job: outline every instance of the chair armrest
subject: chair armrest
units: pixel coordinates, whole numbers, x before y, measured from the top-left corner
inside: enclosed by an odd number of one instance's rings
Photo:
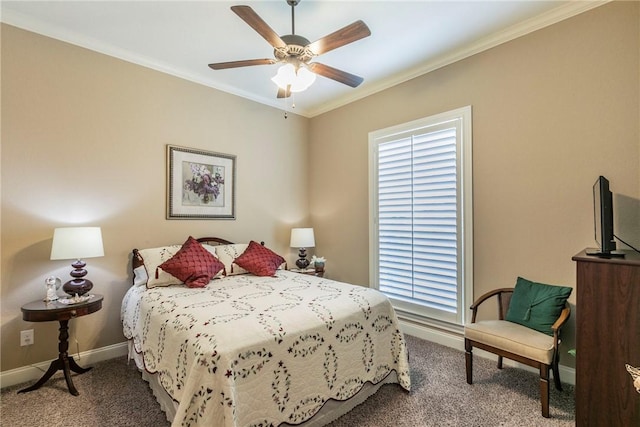
[[[562,326],[566,323],[570,316],[571,311],[569,303],[565,303],[565,306],[562,311],[558,318],[551,327],[553,332],[554,340],[554,348],[557,352],[560,340],[559,339],[560,330]]]
[[[566,323],[570,316],[570,307],[568,303],[565,303],[565,306],[562,311],[559,317],[554,323],[551,327],[554,332],[559,331],[562,326]]]
[[[475,323],[477,312],[478,307],[485,301],[492,297],[496,296],[498,297],[499,311],[499,317],[502,321],[503,316],[501,314],[505,312],[505,308],[503,307],[502,296],[503,293],[513,293],[514,288],[500,288],[488,292],[477,298],[475,302],[471,305],[470,309],[472,310],[472,318],[471,323]]]

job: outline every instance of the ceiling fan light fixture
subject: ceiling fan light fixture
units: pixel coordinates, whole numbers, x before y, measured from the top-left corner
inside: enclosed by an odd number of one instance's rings
[[[297,68],[291,63],[287,63],[279,68],[277,74],[271,80],[280,88],[286,90],[288,87],[291,92],[302,92],[308,88],[315,82],[316,74],[311,71],[305,66],[302,65]]]
[[[305,66],[302,66],[298,68],[296,80],[292,86],[291,91],[296,92],[303,91],[310,87],[316,80],[316,74],[311,71]]]
[[[295,72],[295,67],[291,64],[286,64],[278,68],[277,74],[273,77],[271,79],[278,87],[282,89],[286,89],[288,84],[293,81],[296,77]]]

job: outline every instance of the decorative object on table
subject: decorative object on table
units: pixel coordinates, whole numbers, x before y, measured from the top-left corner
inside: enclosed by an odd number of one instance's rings
[[[69,305],[83,303],[90,300],[93,296],[94,295],[85,294],[81,296],[76,294],[75,296],[68,298],[62,298],[57,301],[62,304]]]
[[[324,271],[326,259],[323,257],[318,257],[314,255],[313,255],[311,260],[311,264],[314,268],[316,272],[322,272]]]
[[[93,288],[93,283],[84,277],[88,274],[84,268],[87,264],[81,259],[105,256],[104,253],[101,230],[100,227],[67,227],[63,228],[55,228],[54,233],[50,259],[53,260],[62,260],[73,259],[77,260],[71,265],[75,269],[69,274],[74,278],[63,285],[64,292],[71,296],[79,295],[83,295]]]
[[[637,392],[640,393],[640,368],[637,368],[630,365],[629,364],[625,364],[626,369],[629,373],[631,376],[633,380],[633,384]]]
[[[167,219],[235,219],[235,164],[236,156],[175,146],[167,145]]]
[[[50,276],[45,280],[46,290],[46,296],[44,301],[49,302],[55,301],[59,299],[57,292],[62,285],[61,279],[55,276]]]
[[[311,264],[307,258],[306,249],[315,246],[315,241],[313,228],[293,228],[291,232],[290,247],[299,248],[299,258],[296,262],[297,267],[302,270],[306,269]]]

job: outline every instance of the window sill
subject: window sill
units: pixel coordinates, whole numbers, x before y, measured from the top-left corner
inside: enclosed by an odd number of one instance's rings
[[[404,322],[410,324],[433,330],[440,331],[460,338],[464,338],[464,326],[458,324],[430,318],[406,311],[395,306],[394,308],[399,319]]]

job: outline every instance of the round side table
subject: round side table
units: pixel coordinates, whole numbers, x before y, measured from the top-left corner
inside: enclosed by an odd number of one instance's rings
[[[75,396],[80,395],[72,382],[71,372],[82,373],[86,372],[92,368],[81,368],[67,352],[69,345],[68,323],[70,319],[94,313],[102,308],[103,295],[93,294],[92,298],[84,302],[73,304],[64,304],[58,301],[46,302],[41,300],[33,301],[21,307],[24,320],[34,322],[58,321],[60,325],[59,332],[59,355],[57,359],[53,360],[45,374],[33,385],[17,392],[20,393],[30,392],[39,388],[54,374],[59,370],[62,370],[70,393]]]

